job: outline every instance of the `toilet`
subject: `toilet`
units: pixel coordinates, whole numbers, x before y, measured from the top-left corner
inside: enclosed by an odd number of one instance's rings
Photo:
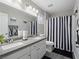
[[[46,51],[49,52],[53,52],[51,51],[55,48],[53,48],[54,43],[49,41],[46,41]]]

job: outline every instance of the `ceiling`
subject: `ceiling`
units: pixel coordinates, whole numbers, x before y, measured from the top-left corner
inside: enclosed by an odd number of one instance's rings
[[[62,12],[66,11],[70,11],[74,8],[75,0],[32,0],[34,3],[44,10],[51,14],[60,12],[64,11]]]

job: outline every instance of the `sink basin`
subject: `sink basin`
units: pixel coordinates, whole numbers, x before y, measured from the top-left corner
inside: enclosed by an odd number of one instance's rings
[[[14,43],[2,46],[2,49],[5,50],[16,47],[23,44],[22,42],[17,42],[19,43]]]

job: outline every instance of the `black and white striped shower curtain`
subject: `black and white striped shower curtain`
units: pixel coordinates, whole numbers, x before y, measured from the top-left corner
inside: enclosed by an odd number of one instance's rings
[[[50,41],[54,43],[54,48],[56,48],[67,51],[71,52],[72,50],[72,16],[61,16],[59,17],[53,17],[48,20],[48,39],[46,40]]]

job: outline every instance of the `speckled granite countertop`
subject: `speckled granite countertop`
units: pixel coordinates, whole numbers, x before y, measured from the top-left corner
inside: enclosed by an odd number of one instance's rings
[[[27,39],[29,40],[24,41],[22,40],[16,41],[10,44],[7,44],[7,46],[10,45],[15,44],[19,42],[22,43],[22,44],[15,47],[14,47],[7,49],[3,49],[1,45],[0,48],[0,55],[3,55],[15,50],[19,49],[23,47],[28,46],[32,44],[40,41],[46,39],[46,37],[44,36],[39,36],[35,37],[31,37]],[[6,46],[5,44],[4,46]]]

